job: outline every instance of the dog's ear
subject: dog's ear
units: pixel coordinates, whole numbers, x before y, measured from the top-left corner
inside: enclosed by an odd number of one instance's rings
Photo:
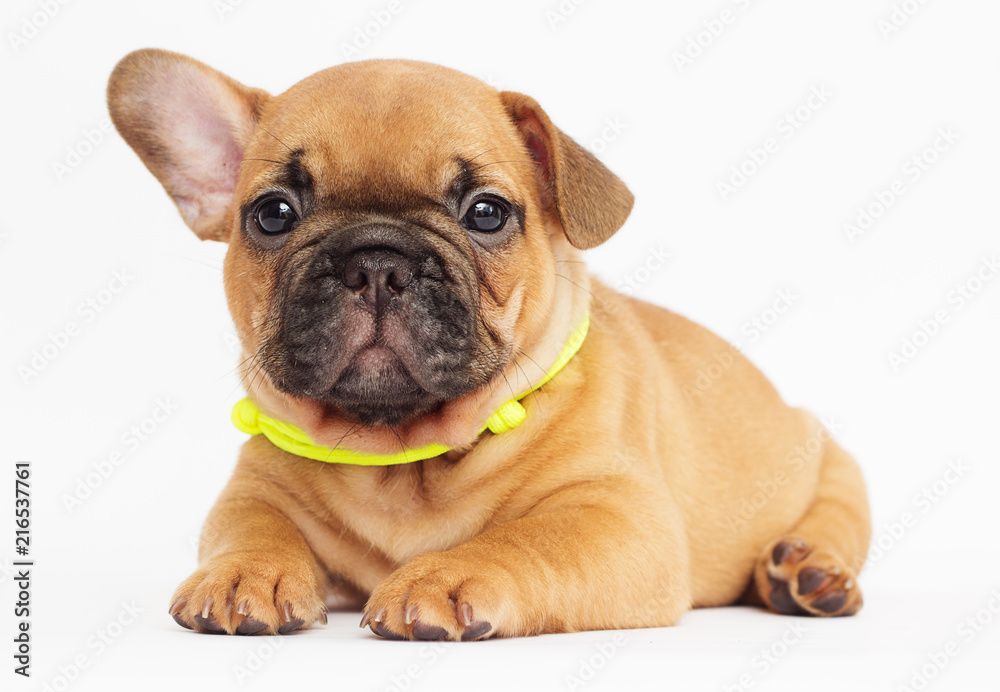
[[[230,233],[225,221],[234,196],[238,171],[261,110],[270,97],[266,92],[248,87],[189,57],[163,50],[143,49],[129,54],[118,63],[110,77],[107,93],[110,115],[118,131],[160,182],[174,201],[185,221],[200,238],[225,241]]]
[[[623,182],[590,153],[553,125],[548,116],[532,98],[515,92],[501,92],[500,97],[508,113],[519,129],[529,152],[538,164],[539,182],[544,203],[554,207],[567,238],[577,248],[588,249],[601,244],[609,238],[624,224],[633,206],[634,198]]]

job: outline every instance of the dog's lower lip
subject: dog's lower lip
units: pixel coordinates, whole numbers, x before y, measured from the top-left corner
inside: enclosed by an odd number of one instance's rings
[[[355,356],[354,360],[357,366],[368,368],[385,368],[392,365],[398,361],[398,356],[388,347],[378,344],[374,344],[362,348]]]

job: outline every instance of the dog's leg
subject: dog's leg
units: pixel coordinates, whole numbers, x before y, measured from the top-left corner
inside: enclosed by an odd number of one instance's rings
[[[771,542],[758,561],[754,575],[758,594],[767,606],[779,613],[820,616],[854,615],[861,608],[863,598],[856,579],[867,554],[871,532],[869,507],[861,473],[855,461],[834,442],[829,442],[823,457],[815,499],[808,511],[790,533]]]
[[[673,625],[691,604],[688,547],[680,516],[670,497],[652,498],[640,488],[625,490],[628,482],[616,479],[612,486],[594,481],[569,487],[540,501],[527,516],[503,523],[450,550],[421,555],[399,568],[374,590],[366,606],[362,625],[370,624],[373,631],[386,638],[432,640],[473,640],[496,636],[514,636],[602,629]]]
[[[199,568],[179,586],[173,597],[170,612],[179,625],[202,632],[238,634],[277,633],[283,634],[326,618],[323,602],[324,574],[299,530],[287,517],[263,499],[258,499],[261,483],[238,470],[210,513],[203,529],[199,546]]]

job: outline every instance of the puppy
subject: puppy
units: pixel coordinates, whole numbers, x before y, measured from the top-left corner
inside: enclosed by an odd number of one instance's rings
[[[470,640],[599,629],[670,626],[690,609],[750,602],[787,615],[852,616],[863,604],[856,577],[868,551],[870,517],[860,469],[812,415],[785,405],[768,381],[730,345],[679,315],[611,291],[588,275],[580,252],[603,243],[625,223],[634,200],[624,183],[555,126],[534,100],[440,66],[401,60],[359,61],[320,71],[277,97],[246,86],[188,57],[155,49],[126,55],[111,75],[107,98],[117,130],[162,184],[197,237],[229,243],[224,268],[225,293],[243,348],[242,374],[248,397],[233,413],[236,425],[250,434],[231,480],[206,519],[197,570],[179,586],[169,608],[178,624],[199,632],[284,633],[326,620],[327,607],[364,607],[362,623],[384,638]]]

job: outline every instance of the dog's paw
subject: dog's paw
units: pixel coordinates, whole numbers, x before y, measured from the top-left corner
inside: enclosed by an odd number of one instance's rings
[[[782,614],[819,616],[823,617],[855,615],[863,605],[862,593],[857,583],[855,574],[833,555],[794,537],[785,537],[772,544],[762,557],[757,573],[757,585],[762,597],[773,610]]]
[[[322,591],[313,565],[280,555],[241,552],[227,554],[210,560],[181,584],[174,594],[169,612],[180,626],[201,632],[248,635],[257,634],[284,634],[317,622],[327,623],[326,609],[321,598]]]
[[[475,570],[444,553],[422,555],[397,570],[375,589],[365,606],[361,627],[369,626],[373,632],[386,639],[470,641],[484,639],[498,633],[501,613],[512,614],[513,609],[503,594],[503,574],[495,574],[489,565],[480,565]],[[509,620],[503,634],[524,634],[513,630]]]

